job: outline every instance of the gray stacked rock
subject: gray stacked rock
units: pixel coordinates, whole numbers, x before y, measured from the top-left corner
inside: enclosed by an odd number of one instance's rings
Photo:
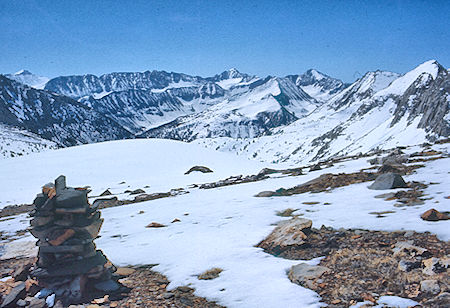
[[[90,288],[94,288],[112,291],[120,287],[111,280],[111,269],[106,266],[107,260],[101,250],[97,250],[93,241],[98,235],[103,222],[97,207],[89,204],[87,195],[89,191],[84,188],[72,188],[66,186],[66,180],[64,176],[59,176],[54,183],[46,184],[43,188],[43,192],[39,194],[34,201],[34,209],[31,214],[31,234],[38,239],[37,245],[39,245],[38,260],[30,275],[38,281],[39,286],[49,294],[55,294],[56,298],[68,303],[74,303],[83,299]]]

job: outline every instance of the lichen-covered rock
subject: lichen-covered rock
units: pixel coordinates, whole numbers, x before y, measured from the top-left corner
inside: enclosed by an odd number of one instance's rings
[[[277,226],[268,237],[257,246],[266,249],[271,249],[275,251],[280,251],[290,246],[299,246],[305,243],[306,235],[309,232],[312,225],[312,220],[296,217],[291,219],[280,222]]]

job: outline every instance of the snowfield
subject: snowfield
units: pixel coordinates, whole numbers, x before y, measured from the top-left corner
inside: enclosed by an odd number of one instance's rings
[[[430,231],[443,240],[450,240],[448,221],[428,222],[421,219],[420,214],[431,208],[443,211],[450,211],[450,199],[446,199],[448,192],[450,157],[427,162],[425,167],[420,169],[414,174],[404,177],[406,181],[434,182],[425,191],[428,199],[423,205],[399,208],[393,206],[395,202],[373,197],[387,191],[374,191],[367,188],[370,183],[354,184],[320,193],[309,193],[284,197],[256,198],[258,192],[292,187],[327,173],[355,172],[368,167],[367,157],[338,163],[331,167],[297,176],[283,176],[276,174],[263,181],[211,189],[190,188],[190,184],[212,182],[233,175],[255,174],[264,167],[281,168],[286,166],[274,166],[244,159],[233,154],[209,150],[198,145],[166,140],[149,139],[107,142],[63,149],[9,159],[0,160],[0,206],[31,202],[43,184],[54,180],[60,174],[66,175],[69,187],[91,185],[93,197],[108,188],[121,199],[125,198],[124,190],[142,188],[148,193],[168,191],[173,188],[183,187],[190,193],[182,195],[101,210],[105,221],[96,244],[115,265],[158,264],[154,269],[167,276],[170,281],[169,290],[185,284],[196,289],[195,294],[229,307],[322,307],[318,293],[289,282],[286,272],[291,266],[302,262],[273,257],[255,246],[273,230],[274,224],[283,219],[275,213],[289,208],[298,209],[297,213],[313,221],[313,227],[318,228],[323,225],[339,228],[358,228],[389,231],[400,230]],[[7,235],[28,227],[29,218],[22,214],[8,220],[0,220],[0,230]],[[219,277],[212,280],[198,280],[198,275],[214,267],[224,269]],[[193,165],[203,165],[213,169],[213,173],[183,175]],[[402,307],[411,306],[411,301],[393,297],[383,297],[384,302]],[[26,244],[36,240],[27,233],[8,245]],[[374,211],[394,211],[382,219],[370,213]],[[437,144],[432,148],[448,153],[450,144]],[[151,222],[166,224],[165,228],[145,228]],[[420,151],[419,146],[405,150],[409,153]],[[304,262],[318,265],[320,258]],[[318,201],[316,205],[304,205],[305,201]],[[171,223],[177,217],[181,222]]]

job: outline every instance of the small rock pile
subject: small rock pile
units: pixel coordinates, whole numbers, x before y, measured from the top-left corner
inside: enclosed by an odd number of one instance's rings
[[[43,188],[42,193],[38,194],[34,202],[34,209],[30,214],[33,218],[31,222],[31,234],[38,239],[37,245],[39,245],[38,260],[30,275],[36,279],[41,290],[39,296],[44,297],[51,296],[65,303],[76,303],[81,301],[91,289],[107,292],[118,290],[120,285],[111,280],[112,264],[109,268],[105,265],[109,263],[101,250],[97,250],[93,241],[99,233],[103,221],[96,206],[91,206],[88,201],[88,190],[84,188],[71,188],[66,186],[66,179],[63,175],[56,179],[55,183],[46,184]]]

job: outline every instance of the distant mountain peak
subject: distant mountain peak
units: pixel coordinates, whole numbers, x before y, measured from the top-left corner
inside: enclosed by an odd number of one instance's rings
[[[13,74],[16,76],[21,75],[33,75],[30,71],[23,69],[21,70],[20,70]]]
[[[36,75],[27,70],[23,69],[13,74],[10,74],[4,75],[8,78],[37,89],[42,89],[44,88],[46,83],[50,80],[49,78]]]
[[[304,76],[308,76],[312,77],[318,81],[322,80],[323,79],[327,79],[331,78],[331,77],[318,71],[314,69],[310,69],[305,72]]]

